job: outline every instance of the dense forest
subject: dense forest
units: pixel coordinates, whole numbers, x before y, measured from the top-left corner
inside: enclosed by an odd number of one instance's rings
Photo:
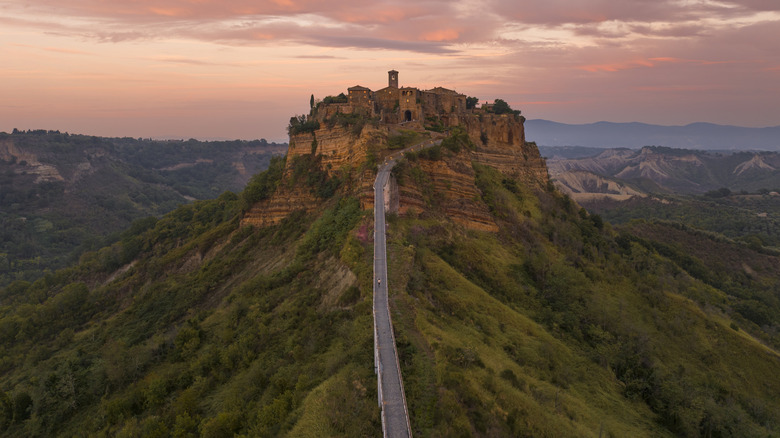
[[[440,195],[432,181],[418,166],[425,161],[468,157],[468,149],[437,147],[400,164],[395,172],[400,183],[416,185],[426,204],[426,211],[388,218],[388,267],[393,316],[414,436],[516,436],[520,437],[601,436],[771,436],[780,430],[780,317],[780,258],[757,248],[686,227],[638,220],[617,228],[581,208],[553,187],[530,187],[490,167],[473,163],[474,181],[500,230],[496,233],[471,231],[451,222],[438,206]],[[318,436],[378,436],[381,432],[372,354],[372,220],[347,185],[317,193],[323,208],[315,213],[296,212],[277,225],[264,228],[240,227],[240,215],[252,202],[272,196],[279,184],[292,184],[283,178],[284,159],[273,159],[267,172],[256,175],[243,192],[183,205],[165,216],[137,221],[113,245],[83,254],[79,264],[32,281],[16,281],[0,291],[0,429],[6,436]],[[322,175],[318,160],[311,159],[312,172]]]
[[[732,193],[726,188],[700,196],[670,195],[661,195],[646,198],[635,197],[627,201],[595,200],[584,203],[588,210],[599,214],[606,220],[614,224],[623,224],[635,220],[658,220],[687,225],[694,228],[710,231],[751,245],[758,250],[763,247],[780,251],[780,195],[766,191],[759,193]]]
[[[0,134],[0,287],[16,279],[32,281],[46,273],[76,262],[82,253],[112,243],[134,220],[150,216],[159,217],[182,204],[198,199],[213,199],[226,190],[241,191],[252,175],[266,169],[272,156],[284,153],[286,146],[270,143],[264,140],[203,142],[192,139],[185,141],[157,141],[149,139],[105,138],[40,130]]]

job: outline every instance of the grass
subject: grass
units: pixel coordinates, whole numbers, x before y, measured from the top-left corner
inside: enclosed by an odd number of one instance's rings
[[[614,230],[558,193],[535,191],[494,170],[475,163],[476,185],[499,225],[498,233],[474,232],[450,222],[434,203],[421,217],[389,217],[388,260],[391,307],[414,436],[630,436],[769,435],[780,426],[780,381],[766,377],[780,373],[780,356],[758,335],[766,332],[739,319],[740,331],[730,327],[740,313],[730,307],[743,298],[735,292],[770,290],[778,279],[767,254],[751,253],[752,278],[724,259],[684,251],[659,236],[684,242],[690,231],[635,223],[628,231]],[[264,229],[242,228],[230,215],[242,207],[240,196],[178,209],[132,238],[139,249],[133,265],[121,274],[104,269],[103,259],[122,252],[122,243],[86,259],[80,268],[6,290],[0,313],[1,390],[23,401],[26,394],[34,403],[31,418],[1,425],[5,435],[159,436],[197,434],[204,436],[377,436],[381,431],[373,365],[370,218],[351,197],[325,199],[320,215],[293,214],[282,224]],[[733,243],[716,241],[720,253],[728,253]],[[759,293],[750,300],[769,299]]]

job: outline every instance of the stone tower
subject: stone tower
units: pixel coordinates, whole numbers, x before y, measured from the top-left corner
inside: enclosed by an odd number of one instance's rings
[[[398,71],[392,70],[388,72],[388,77],[389,81],[388,85],[389,87],[398,88]]]

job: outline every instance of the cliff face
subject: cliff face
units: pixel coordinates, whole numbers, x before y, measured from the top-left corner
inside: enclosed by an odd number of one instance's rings
[[[446,157],[441,160],[419,160],[414,164],[420,171],[409,172],[409,176],[405,175],[398,188],[399,214],[417,214],[433,209],[443,211],[449,219],[467,228],[484,231],[497,231],[498,227],[492,218],[487,206],[481,200],[481,194],[475,185],[475,174],[471,164],[469,154],[465,152]]]
[[[35,184],[43,182],[61,181],[65,180],[56,167],[52,165],[41,163],[35,154],[24,150],[16,146],[11,138],[6,139],[0,139],[0,160],[8,162],[22,162],[26,163],[23,170],[19,169],[18,172],[32,173],[36,175]],[[90,163],[82,163],[88,168]]]
[[[511,114],[468,114],[459,118],[458,123],[465,127],[471,139],[478,148],[474,153],[474,161],[493,167],[527,185],[534,186],[545,186],[549,179],[546,165],[535,144],[526,143],[523,123],[515,116]]]
[[[443,125],[451,127],[462,126],[475,146],[455,154],[446,154],[442,160],[418,160],[414,164],[419,170],[414,178],[407,177],[387,188],[390,211],[406,214],[434,209],[442,211],[455,222],[472,229],[494,232],[498,229],[476,186],[472,161],[496,168],[506,175],[532,187],[545,187],[549,180],[546,165],[535,145],[526,143],[522,120],[512,114],[500,115],[485,113],[454,113],[442,115]],[[245,216],[242,223],[263,226],[276,224],[296,210],[314,211],[321,206],[322,200],[317,198],[309,187],[292,186],[285,183],[290,181],[294,157],[313,153],[321,156],[322,170],[346,183],[341,187],[359,198],[364,209],[373,209],[373,187],[375,168],[366,162],[388,155],[387,139],[398,126],[382,124],[376,126],[366,123],[360,131],[351,126],[334,125],[328,128],[324,114],[334,117],[324,110],[317,117],[321,123],[320,128],[312,132],[291,135],[284,180],[274,196],[257,204]],[[416,125],[408,124],[402,128],[409,129]]]
[[[310,154],[314,151],[322,156],[322,163],[326,171],[331,175],[347,166],[357,168],[367,160],[370,145],[383,142],[383,130],[369,125],[364,126],[359,134],[355,135],[351,129],[336,125],[331,128],[324,126],[312,133],[303,133],[290,136],[288,155],[288,168],[291,162],[289,158],[299,155]]]
[[[269,198],[261,201],[256,204],[248,211],[244,215],[241,221],[242,226],[249,225],[261,227],[269,226],[277,224],[294,212],[300,210],[310,212],[315,210],[320,207],[321,202],[311,191],[308,187],[302,186],[289,186],[282,184],[278,188],[275,194]]]
[[[344,185],[351,187],[349,191],[359,197],[362,208],[370,208],[374,205],[372,192],[375,173],[361,168],[369,158],[371,146],[386,142],[382,129],[367,124],[357,136],[353,130],[337,125],[330,128],[323,124],[320,129],[310,133],[302,133],[291,135],[284,174],[281,183],[274,195],[254,205],[242,218],[242,225],[267,226],[276,225],[296,210],[311,212],[320,208],[324,200],[314,194],[311,187],[298,183],[293,183],[293,178],[295,158],[314,153],[321,156],[320,170],[326,172],[330,178],[341,178]]]

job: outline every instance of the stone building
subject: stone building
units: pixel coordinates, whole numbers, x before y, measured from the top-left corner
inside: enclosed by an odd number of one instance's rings
[[[421,90],[415,87],[399,87],[399,72],[391,69],[388,73],[388,86],[375,91],[359,85],[348,88],[348,101],[350,108],[343,108],[335,110],[341,112],[350,112],[358,110],[367,111],[372,117],[379,117],[383,123],[423,123],[427,117],[439,117],[443,115],[466,113],[466,96],[455,91],[441,87],[437,87],[430,90]],[[324,109],[326,114],[333,113],[328,109]]]

